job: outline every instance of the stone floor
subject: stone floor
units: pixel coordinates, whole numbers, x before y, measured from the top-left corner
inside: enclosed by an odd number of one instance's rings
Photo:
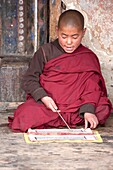
[[[13,133],[7,126],[7,119],[8,115],[12,115],[14,113],[10,111],[2,111],[0,114],[0,170],[113,170],[113,115],[111,115],[106,124],[106,127],[101,127],[97,129],[101,135],[103,139],[103,143],[56,143],[36,144],[27,144],[25,141],[22,133]]]

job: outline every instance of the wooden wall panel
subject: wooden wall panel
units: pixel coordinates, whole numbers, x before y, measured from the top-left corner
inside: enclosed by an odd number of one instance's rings
[[[25,94],[21,87],[21,83],[22,77],[28,67],[28,63],[22,62],[24,63],[20,62],[15,62],[11,63],[7,62],[9,63],[2,64],[0,68],[0,102],[21,102],[25,100]]]

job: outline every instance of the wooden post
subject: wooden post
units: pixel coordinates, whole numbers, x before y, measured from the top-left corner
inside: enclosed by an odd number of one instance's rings
[[[49,25],[49,41],[51,41],[55,39],[56,37],[57,39],[56,32],[56,28],[59,16],[61,13],[61,0],[51,0],[49,6],[50,6],[50,10]]]

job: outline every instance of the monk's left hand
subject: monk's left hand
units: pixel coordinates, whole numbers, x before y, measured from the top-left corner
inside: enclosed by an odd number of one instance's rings
[[[85,112],[87,113],[84,114],[85,124],[85,129],[89,128],[88,127],[88,122],[90,125],[90,127],[91,129],[95,129],[99,123],[97,118],[95,114]]]

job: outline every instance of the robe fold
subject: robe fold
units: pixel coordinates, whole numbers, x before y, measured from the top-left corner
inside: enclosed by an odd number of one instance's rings
[[[40,83],[49,96],[53,99],[60,110],[62,115],[69,125],[69,126],[74,128],[78,125],[84,125],[84,119],[80,117],[79,112],[80,107],[86,104],[90,104],[94,105],[96,109],[95,114],[99,120],[99,124],[104,124],[109,116],[112,107],[111,103],[107,97],[107,93],[105,83],[100,69],[100,65],[97,56],[90,50],[83,46],[80,47],[80,48],[71,54],[66,53],[51,60],[46,63],[43,72],[40,76]],[[44,104],[36,102],[33,98],[29,95],[26,102],[19,106],[15,112],[13,118],[9,117],[9,125],[14,131],[18,131],[25,132],[29,128],[43,128],[58,127],[65,126],[64,122],[61,119],[58,114],[53,112],[45,107]]]

